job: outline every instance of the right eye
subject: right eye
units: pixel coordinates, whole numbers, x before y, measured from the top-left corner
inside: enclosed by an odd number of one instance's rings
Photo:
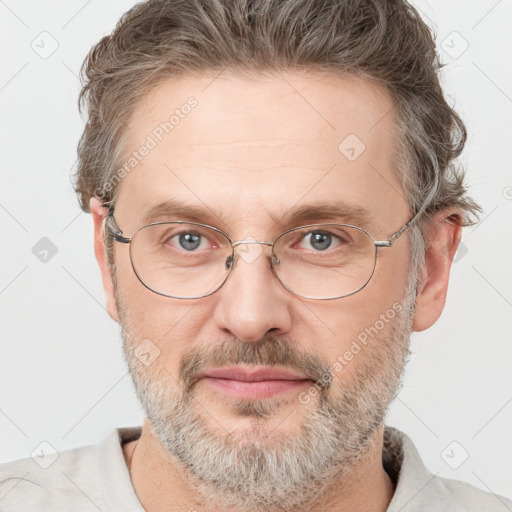
[[[174,249],[187,251],[188,252],[195,252],[199,250],[205,250],[211,247],[211,243],[205,235],[197,231],[182,231],[177,234],[175,229],[170,233],[166,234],[161,243],[171,245]]]

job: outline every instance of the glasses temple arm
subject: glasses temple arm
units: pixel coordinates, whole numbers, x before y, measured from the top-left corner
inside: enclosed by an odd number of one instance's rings
[[[116,223],[113,215],[114,211],[113,205],[110,205],[107,213],[105,216],[105,223],[106,229],[110,232],[113,239],[118,242],[127,244],[131,242],[131,238],[127,238],[122,235],[122,232]]]
[[[420,208],[419,209],[409,222],[408,222],[397,231],[391,235],[387,241],[380,242],[376,242],[376,245],[389,247],[393,244],[394,240],[398,238],[401,234],[409,228],[411,224],[417,220],[427,209],[438,190],[438,186],[439,180],[437,173],[436,176],[435,183],[432,188],[430,192]]]

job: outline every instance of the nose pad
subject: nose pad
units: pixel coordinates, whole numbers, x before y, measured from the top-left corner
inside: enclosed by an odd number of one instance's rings
[[[226,270],[231,270],[236,262],[241,256],[247,263],[251,263],[261,255],[264,251],[260,244],[256,244],[253,242],[250,244],[246,244],[250,247],[259,248],[256,253],[253,249],[253,255],[247,255],[244,257],[234,251],[234,256],[232,255],[226,258],[225,265]],[[279,257],[272,252],[270,256],[270,262],[269,266],[270,268],[279,266],[280,262]],[[235,246],[239,247],[243,244]]]
[[[246,240],[234,242],[233,245],[233,252],[235,256],[231,256],[227,258],[225,264],[226,270],[230,270],[239,258],[242,258],[246,263],[250,264],[256,261],[261,256],[265,254],[265,250],[263,246],[273,247],[271,242],[255,240],[253,237],[249,236]]]
[[[236,248],[243,244],[238,244],[240,245],[236,245],[232,255],[226,258],[225,265],[225,269],[228,273],[230,275],[237,261],[238,261],[241,255],[236,252]],[[275,253],[271,252],[270,256],[269,269],[271,269],[280,282],[281,280],[277,272],[281,261],[279,257]],[[263,247],[261,252],[264,252]],[[264,245],[269,245],[268,243]],[[226,280],[228,277],[226,275]],[[258,247],[261,247],[259,244]]]
[[[249,256],[245,255],[245,257],[237,252],[235,249],[243,244],[236,244],[234,247],[233,254],[227,257],[225,261],[225,269],[227,272],[226,280],[228,279],[232,272],[237,262],[241,258],[247,263],[251,263],[258,258],[254,258],[254,252],[253,256]],[[272,252],[269,256],[269,262],[268,267],[278,279],[280,282],[280,279],[277,273],[277,270],[281,262],[278,256],[277,256]],[[261,248],[260,252],[265,253],[264,249],[261,245],[266,245],[271,247],[270,243],[258,243],[252,242],[246,245]],[[262,255],[266,258],[267,256],[264,254]]]
[[[234,262],[234,258],[233,255],[231,255],[226,259],[225,266],[226,270],[231,270],[233,266]]]

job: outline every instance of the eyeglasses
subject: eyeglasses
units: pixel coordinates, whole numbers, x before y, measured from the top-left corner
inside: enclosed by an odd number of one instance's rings
[[[234,268],[237,258],[235,248],[243,244],[260,244],[272,247],[270,261],[273,272],[284,287],[292,293],[305,299],[324,300],[337,299],[353,295],[365,287],[371,279],[375,271],[378,248],[389,248],[426,209],[430,197],[410,220],[386,240],[376,241],[365,229],[353,225],[332,223],[314,224],[296,227],[283,232],[273,242],[253,240],[232,241],[228,235],[214,226],[194,222],[178,221],[151,223],[140,228],[129,238],[125,237],[114,220],[114,207],[110,206],[106,219],[106,226],[115,242],[130,244],[129,252],[133,271],[144,286],[157,294],[176,299],[196,299],[208,296],[220,289]],[[434,190],[428,196],[433,196]]]

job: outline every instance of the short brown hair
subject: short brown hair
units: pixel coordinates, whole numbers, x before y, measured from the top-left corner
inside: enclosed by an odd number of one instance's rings
[[[481,208],[467,195],[464,183],[464,170],[453,162],[463,149],[467,135],[463,121],[444,99],[437,73],[442,66],[435,48],[433,35],[414,7],[403,0],[149,0],[136,5],[122,16],[111,35],[105,36],[91,50],[81,68],[83,86],[79,99],[79,109],[87,108],[87,122],[78,146],[78,165],[75,186],[82,209],[88,211],[90,197],[95,196],[110,204],[115,196],[115,187],[105,187],[116,173],[127,122],[139,99],[165,78],[204,73],[219,73],[226,69],[234,73],[271,73],[276,70],[291,71],[317,71],[372,79],[384,84],[393,99],[397,149],[396,156],[397,169],[412,209],[416,210],[437,181],[437,191],[427,211],[431,213],[455,205],[463,210],[465,224],[470,224]]]

